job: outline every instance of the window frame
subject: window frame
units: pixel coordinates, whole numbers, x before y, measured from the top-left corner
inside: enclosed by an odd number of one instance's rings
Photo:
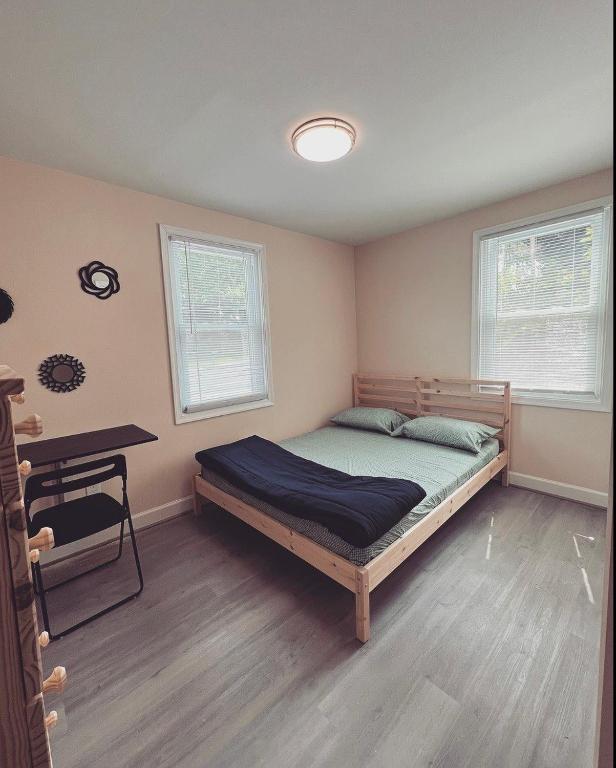
[[[274,402],[270,328],[266,252],[265,245],[163,224],[159,224],[167,329],[173,396],[175,423],[181,424],[273,406]],[[263,323],[265,373],[267,392],[265,398],[212,408],[205,408],[185,412],[182,407],[180,376],[181,362],[178,349],[175,305],[176,295],[170,261],[169,240],[170,236],[192,238],[216,245],[246,248],[256,252],[258,263],[257,272],[259,276]]]
[[[544,224],[549,221],[589,212],[594,209],[610,207],[607,216],[607,230],[604,245],[607,262],[606,269],[607,279],[603,295],[602,362],[601,369],[600,396],[594,399],[577,398],[573,393],[535,393],[512,389],[512,400],[513,404],[606,412],[612,412],[613,313],[613,294],[612,277],[613,269],[612,250],[613,196],[605,196],[593,200],[474,231],[473,236],[472,297],[471,345],[471,371],[474,378],[480,378],[479,368],[480,325],[479,321],[480,283],[479,275],[480,267],[480,244],[484,237],[531,226]]]

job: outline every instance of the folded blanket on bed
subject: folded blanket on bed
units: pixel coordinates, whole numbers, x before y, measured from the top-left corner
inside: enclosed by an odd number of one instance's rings
[[[287,513],[320,523],[354,546],[367,547],[382,536],[426,496],[424,489],[416,483],[408,480],[366,476],[353,476],[302,458],[263,438],[253,436],[236,442],[200,451],[195,457],[202,466],[215,472],[239,488]]]

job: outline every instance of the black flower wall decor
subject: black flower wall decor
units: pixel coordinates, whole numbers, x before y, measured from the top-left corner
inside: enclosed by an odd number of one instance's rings
[[[11,317],[13,313],[14,309],[14,304],[12,299],[10,295],[4,290],[0,288],[0,324],[7,322]]]
[[[72,391],[81,385],[85,379],[85,366],[80,360],[68,354],[58,354],[47,357],[39,366],[39,370],[38,377],[42,385],[51,391],[59,393],[64,393]]]
[[[95,296],[100,299],[107,299],[120,290],[120,285],[117,271],[99,261],[93,261],[88,264],[80,268],[78,272],[82,290],[87,293]]]

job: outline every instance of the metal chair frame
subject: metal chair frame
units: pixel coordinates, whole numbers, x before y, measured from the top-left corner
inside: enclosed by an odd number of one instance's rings
[[[65,493],[87,488],[115,477],[122,477],[122,502],[123,514],[120,524],[120,534],[117,554],[108,560],[48,587],[44,584],[43,573],[40,563],[33,563],[32,567],[35,592],[39,598],[44,627],[51,640],[58,639],[84,626],[137,597],[143,591],[144,583],[127,493],[127,475],[125,458],[121,453],[105,458],[61,468],[30,476],[27,481],[24,493],[24,501],[29,529],[31,526],[30,507],[37,499],[55,496],[62,498]],[[46,594],[76,579],[108,566],[119,560],[122,555],[125,526],[127,521],[139,582],[138,590],[107,607],[57,633],[52,632],[47,605]],[[99,470],[104,467],[111,468],[71,480],[65,481],[72,476]],[[28,535],[34,535],[37,531],[30,530]]]

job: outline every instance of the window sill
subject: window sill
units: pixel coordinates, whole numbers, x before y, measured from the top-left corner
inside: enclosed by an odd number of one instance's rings
[[[192,412],[194,413],[175,412],[175,423],[180,424],[227,415],[273,406],[274,402],[269,399],[266,399],[257,401],[237,404],[214,409]]]
[[[611,402],[594,401],[590,400],[586,401],[582,400],[553,398],[539,395],[528,395],[516,394],[514,390],[511,397],[512,404],[518,405],[556,408],[572,410],[581,410],[608,413],[612,411],[612,407]]]

